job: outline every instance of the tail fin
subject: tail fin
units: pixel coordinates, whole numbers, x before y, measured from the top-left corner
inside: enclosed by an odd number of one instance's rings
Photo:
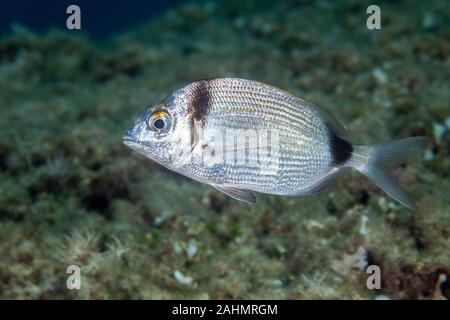
[[[414,137],[393,141],[393,142],[378,144],[367,146],[355,146],[351,162],[354,167],[374,182],[380,188],[393,198],[410,209],[416,209],[414,202],[407,193],[393,177],[390,172],[392,168],[405,162],[407,158],[424,148],[426,141],[426,137]]]

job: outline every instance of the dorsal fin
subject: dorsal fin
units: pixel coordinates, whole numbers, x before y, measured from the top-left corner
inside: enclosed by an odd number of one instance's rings
[[[321,107],[317,105],[312,105],[313,108],[326,124],[328,128],[334,132],[338,137],[343,138],[347,138],[347,131],[343,125],[331,114]]]

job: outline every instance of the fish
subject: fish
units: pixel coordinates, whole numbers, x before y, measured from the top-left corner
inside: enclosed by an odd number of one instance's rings
[[[251,203],[256,203],[255,192],[284,196],[298,196],[315,194],[324,189],[350,169],[355,169],[367,177],[392,198],[408,208],[417,209],[413,199],[393,177],[391,170],[425,147],[426,137],[410,137],[390,142],[367,145],[355,144],[346,130],[334,116],[321,107],[273,86],[258,81],[236,78],[216,78],[192,82],[176,90],[163,100],[147,108],[122,137],[124,144],[144,156],[173,171],[192,179],[209,185],[235,199]]]

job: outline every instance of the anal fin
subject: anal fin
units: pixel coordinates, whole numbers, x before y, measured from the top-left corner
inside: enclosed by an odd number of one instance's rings
[[[309,195],[316,194],[318,193],[331,184],[339,177],[348,171],[348,168],[338,168],[336,167],[331,170],[324,176],[316,182],[311,185],[305,190],[303,190],[297,194],[295,195]]]
[[[256,198],[252,191],[248,189],[242,189],[234,187],[232,187],[224,185],[215,185],[213,184],[212,186],[223,193],[235,199],[246,202],[252,204],[256,203]]]

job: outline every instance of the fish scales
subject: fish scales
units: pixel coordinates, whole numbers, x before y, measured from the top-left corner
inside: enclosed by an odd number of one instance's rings
[[[247,81],[245,86],[240,85],[228,86],[228,81],[221,79],[208,84],[210,104],[208,110],[208,116],[205,123],[205,128],[214,128],[250,130],[259,130],[270,124],[270,129],[278,129],[280,134],[279,154],[272,155],[271,159],[275,159],[278,170],[267,170],[263,167],[242,169],[233,164],[226,163],[221,166],[228,183],[235,184],[252,185],[255,191],[265,192],[269,191],[278,194],[298,193],[303,185],[308,185],[317,176],[317,172],[322,173],[328,170],[331,157],[327,154],[328,148],[327,142],[322,139],[318,139],[318,134],[324,133],[324,125],[316,125],[310,120],[316,115],[306,116],[313,113],[308,110],[294,114],[294,110],[300,110],[297,106],[286,106],[287,102],[299,104],[300,100],[288,98],[283,92],[277,93],[276,98],[269,96],[273,88],[265,89],[259,85]],[[307,143],[315,138],[318,144]],[[273,102],[277,98],[286,104]],[[297,152],[305,156],[302,158],[298,157]],[[193,90],[198,86],[193,84],[193,89],[187,88]],[[239,119],[239,123],[236,127],[236,119]],[[204,172],[196,172],[201,176]],[[311,131],[319,133],[312,135]],[[322,145],[322,150],[317,146]],[[298,119],[302,121],[294,121]]]

